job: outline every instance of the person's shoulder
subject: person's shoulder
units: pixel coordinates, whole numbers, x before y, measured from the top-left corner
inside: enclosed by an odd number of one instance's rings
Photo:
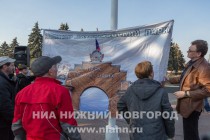
[[[162,86],[160,82],[155,80],[154,81],[155,83],[154,84],[156,89],[156,93],[160,93],[162,95],[166,93],[166,91],[164,87],[165,86]]]
[[[210,69],[210,63],[208,63],[204,58],[204,60],[200,65],[198,68],[200,71],[208,71],[209,73]]]
[[[18,91],[15,98],[16,102],[18,100],[23,96],[24,96],[25,90],[23,88],[22,90]]]
[[[55,91],[54,93],[55,95],[58,99],[63,98],[67,98],[70,94],[69,90],[65,87],[61,85],[57,84],[54,88],[55,88],[54,92]]]
[[[60,93],[64,92],[68,92],[67,88],[62,85],[61,85],[58,83],[53,83],[53,87],[58,90],[62,92]]]
[[[164,87],[159,87],[157,91],[161,92],[162,93],[166,93],[166,91]]]
[[[7,80],[9,79],[4,76],[0,76],[0,85],[1,87],[6,85],[11,83],[8,81],[10,80]]]
[[[0,81],[6,81],[6,75],[1,72],[0,73]]]

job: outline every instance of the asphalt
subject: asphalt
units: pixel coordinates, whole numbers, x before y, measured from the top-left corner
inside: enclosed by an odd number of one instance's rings
[[[199,134],[201,139],[202,139],[204,135],[210,135],[210,113],[204,111],[203,113],[202,111],[199,121]],[[106,119],[90,119],[92,120],[84,119],[79,119],[78,122],[79,127],[88,127],[95,128],[95,130],[99,130],[99,128],[104,127],[108,124],[108,120]],[[91,133],[86,131],[86,132],[81,133],[82,139],[85,140],[105,140],[105,133],[103,132],[99,132]],[[179,114],[178,118],[179,119],[175,121],[175,140],[184,140],[183,135],[182,118]],[[178,90],[179,89],[178,86],[174,85],[170,85],[166,86],[166,91],[167,91],[169,96],[169,100],[171,103],[174,108],[176,105],[176,99],[174,95],[172,94],[173,92]],[[116,125],[119,127],[123,128],[128,127],[128,126],[124,119],[117,119],[116,121]],[[119,139],[120,140],[129,140],[129,134],[127,133],[118,133]]]

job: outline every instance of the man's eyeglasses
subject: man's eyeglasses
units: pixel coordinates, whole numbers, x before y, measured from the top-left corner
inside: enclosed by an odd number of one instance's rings
[[[198,51],[194,51],[189,49],[187,52],[196,52]]]

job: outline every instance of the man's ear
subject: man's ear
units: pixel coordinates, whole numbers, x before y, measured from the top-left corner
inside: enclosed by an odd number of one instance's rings
[[[203,53],[199,52],[198,53],[198,57],[201,57],[201,54]]]
[[[50,68],[48,72],[49,75],[52,75],[52,68]]]

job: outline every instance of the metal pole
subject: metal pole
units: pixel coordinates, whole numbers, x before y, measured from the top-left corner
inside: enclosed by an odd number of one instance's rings
[[[210,63],[210,55],[209,53],[208,63]]]
[[[118,0],[111,0],[111,30],[117,30],[118,26]]]
[[[108,121],[108,126],[107,124],[106,129],[105,140],[119,140],[118,132],[117,129],[118,131],[118,126],[116,124],[116,117],[114,116],[115,117],[110,117]],[[118,22],[118,0],[111,0],[111,30],[117,30],[118,26],[117,28]]]
[[[105,140],[119,140],[118,132],[117,129],[118,131],[118,126],[116,124],[116,117],[114,116],[115,117],[110,117],[108,121],[108,126],[107,124],[106,129]],[[117,28],[118,22],[118,0],[111,0],[111,30],[117,30],[118,26]]]

